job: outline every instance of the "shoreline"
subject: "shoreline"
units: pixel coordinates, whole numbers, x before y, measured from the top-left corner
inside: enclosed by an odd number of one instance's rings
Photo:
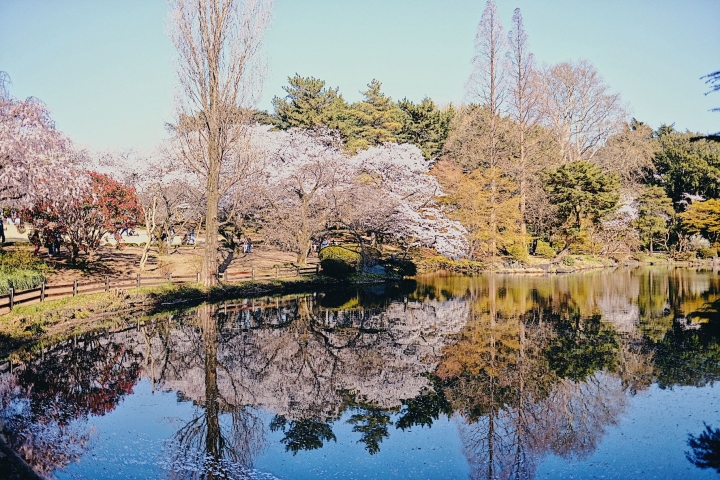
[[[86,332],[96,328],[103,328],[133,316],[153,316],[193,307],[205,303],[212,303],[230,299],[289,294],[305,291],[312,288],[321,288],[390,283],[403,280],[397,277],[382,277],[375,275],[364,275],[347,280],[340,280],[325,276],[295,277],[297,278],[248,281],[235,284],[221,284],[208,288],[198,284],[168,284],[150,287],[131,288],[121,291],[119,295],[114,292],[90,293],[18,307],[11,312],[0,317],[0,361],[7,361],[24,347],[37,344],[46,339]],[[86,328],[90,323],[98,323],[92,328]],[[14,360],[21,361],[17,355]]]
[[[58,336],[88,331],[87,325],[93,322],[100,322],[96,327],[102,328],[129,316],[150,316],[192,307],[208,302],[212,303],[230,299],[289,294],[305,291],[312,288],[322,288],[391,283],[404,280],[398,277],[367,274],[342,280],[320,275],[300,278],[246,281],[235,284],[221,284],[208,288],[198,284],[166,285],[126,289],[119,296],[114,292],[83,294],[26,306],[18,306],[13,312],[0,316],[0,361],[6,361],[24,347]],[[610,270],[623,267],[664,266],[680,268],[709,267],[720,265],[718,259],[687,261],[674,261],[659,257],[656,261],[633,261],[617,262],[606,259],[602,262],[581,262],[575,265],[546,264],[521,267],[478,270],[455,268],[419,268],[417,275],[406,277],[410,280],[423,275],[437,273],[464,275],[476,275],[493,274],[527,276],[562,275],[600,270]]]

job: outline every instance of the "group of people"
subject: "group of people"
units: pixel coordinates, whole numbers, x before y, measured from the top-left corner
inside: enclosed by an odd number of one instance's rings
[[[35,228],[29,238],[30,243],[35,247],[34,254],[39,255],[40,248],[44,245],[48,250],[48,256],[51,257],[60,255],[60,247],[63,242],[62,234],[58,229],[51,226],[48,226],[41,230]]]
[[[10,225],[14,225],[17,229],[21,224],[21,220],[16,211],[12,211],[9,216],[4,219],[0,217],[0,240],[3,245],[6,241],[5,231],[4,224]]]
[[[246,236],[241,243],[242,246],[243,254],[248,254],[252,252],[253,245],[252,241],[249,236]]]
[[[323,238],[319,241],[313,241],[311,245],[311,250],[312,254],[319,255],[319,251],[331,245],[330,244],[327,239]],[[332,245],[336,244],[335,240],[332,240]]]
[[[191,229],[184,235],[181,241],[182,246],[183,245],[195,245],[195,233],[194,229]]]
[[[137,236],[138,234],[131,228],[129,224],[123,224],[121,228],[117,231],[117,236],[122,237],[123,233],[124,234],[129,237],[130,236]]]

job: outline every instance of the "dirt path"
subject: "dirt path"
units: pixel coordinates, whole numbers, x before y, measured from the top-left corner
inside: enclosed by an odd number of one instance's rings
[[[120,250],[112,246],[102,246],[95,254],[95,260],[82,256],[76,265],[71,264],[67,251],[62,248],[60,257],[50,257],[41,250],[41,257],[52,269],[47,275],[49,284],[69,283],[73,280],[86,281],[103,281],[106,275],[112,278],[132,277],[139,273],[146,275],[193,275],[201,269],[203,248],[182,247],[174,249],[167,255],[159,256],[156,249],[151,249],[151,254],[147,263],[145,272],[139,272],[139,262],[142,252],[142,247],[126,247]],[[252,253],[247,254],[231,252],[227,248],[221,252],[222,267],[226,270],[240,270],[248,268],[270,269],[276,266],[293,265],[296,258],[295,254],[281,251],[273,247],[261,245],[253,248]],[[8,249],[22,249],[33,252],[33,247],[21,246],[9,246]],[[312,264],[318,263],[318,258],[314,256],[307,261]]]

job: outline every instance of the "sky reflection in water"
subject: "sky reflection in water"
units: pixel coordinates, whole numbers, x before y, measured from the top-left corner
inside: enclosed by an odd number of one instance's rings
[[[348,290],[247,301],[239,306],[206,306],[113,334],[91,334],[56,345],[29,363],[0,376],[0,414],[13,445],[39,472],[59,478],[589,478],[716,478],[718,442],[711,434],[720,426],[720,403],[712,385],[720,372],[720,275],[715,271],[644,268],[549,277],[482,276],[470,277],[432,275],[402,286]]]

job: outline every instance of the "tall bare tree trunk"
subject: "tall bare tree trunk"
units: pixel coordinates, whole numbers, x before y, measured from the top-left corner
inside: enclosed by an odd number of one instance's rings
[[[207,203],[205,217],[207,231],[204,252],[202,274],[204,285],[209,286],[215,283],[218,264],[219,203],[222,196],[247,175],[253,157],[246,150],[250,148],[245,127],[262,73],[256,60],[263,34],[269,22],[272,0],[171,0],[173,7],[171,36],[178,52],[178,77],[185,94],[183,101],[179,106],[177,124],[173,126],[176,135],[173,155],[205,182]]]
[[[503,101],[505,84],[501,58],[505,47],[505,40],[494,0],[488,0],[480,22],[475,40],[475,55],[473,59],[474,70],[468,84],[471,95],[479,99],[489,111],[489,145],[486,155],[486,163],[491,170],[499,167],[499,127],[498,122]],[[490,249],[493,259],[497,253],[497,240],[498,232],[497,219],[498,197],[496,176],[492,175],[489,187],[490,191],[489,201],[490,207],[489,225],[491,234],[490,241]]]
[[[218,213],[220,196],[219,189],[220,159],[221,155],[216,137],[218,133],[213,133],[215,129],[211,122],[210,129],[211,135],[208,144],[208,153],[209,163],[206,187],[206,194],[207,202],[205,219],[206,229],[206,237],[204,249],[204,258],[202,272],[203,281],[205,286],[210,286],[216,283],[217,279],[217,271],[218,263],[217,259],[218,239]]]
[[[511,116],[516,123],[519,135],[519,156],[518,160],[519,206],[521,217],[521,233],[527,249],[527,233],[526,210],[529,162],[527,134],[530,128],[536,123],[537,119],[535,108],[537,101],[535,90],[533,86],[534,78],[534,55],[528,51],[527,35],[524,30],[520,9],[516,7],[512,20],[512,27],[508,35],[509,51],[512,101]]]

